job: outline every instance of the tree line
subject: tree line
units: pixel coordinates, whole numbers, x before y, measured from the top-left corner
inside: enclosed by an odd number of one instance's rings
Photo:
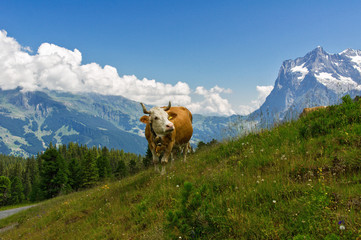
[[[110,151],[107,147],[89,147],[75,143],[71,143],[57,146],[50,143],[49,147],[43,152],[28,158],[24,158],[12,156],[0,155],[0,206],[18,204],[24,202],[34,202],[43,200],[94,186],[97,182],[109,179],[119,179],[137,172],[148,167],[151,163],[151,157],[147,151],[146,157],[131,153],[126,153],[122,150],[111,149]]]

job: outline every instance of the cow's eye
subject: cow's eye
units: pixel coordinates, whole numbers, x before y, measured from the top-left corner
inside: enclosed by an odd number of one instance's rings
[[[155,120],[159,120],[159,117],[155,117]]]

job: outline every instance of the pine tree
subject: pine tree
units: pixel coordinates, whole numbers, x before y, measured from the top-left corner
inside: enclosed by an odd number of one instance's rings
[[[4,206],[8,204],[9,199],[11,195],[10,196],[11,186],[11,182],[8,177],[2,176],[0,176],[0,206]]]
[[[24,196],[23,190],[24,191],[23,185],[19,177],[15,176],[12,181],[11,186],[11,196],[10,200],[11,204],[17,204],[22,203],[25,197]]]
[[[29,197],[30,201],[35,202],[45,198],[42,196],[44,195],[41,189],[40,184],[39,176],[36,176],[34,179],[31,190]]]
[[[69,169],[69,179],[68,177],[70,187],[77,192],[80,187],[81,187],[82,181],[82,171],[81,166],[78,159],[74,158],[72,158],[70,162],[68,167]]]
[[[61,191],[65,191],[67,188],[68,175],[64,159],[62,157],[55,148],[48,148],[40,158],[42,159],[42,168],[40,176],[40,186],[45,198],[51,198],[57,196]]]
[[[136,161],[133,159],[131,159],[129,163],[129,171],[131,174],[135,174],[138,170]]]
[[[34,183],[34,179],[37,177],[39,177],[39,173],[36,159],[33,157],[27,159],[26,164],[25,171],[23,175],[23,182],[25,198],[28,199],[30,198],[30,195],[32,191],[32,186]]]
[[[99,177],[96,159],[96,156],[95,156],[93,151],[88,151],[85,156],[85,157],[83,165],[83,181],[82,185],[83,187],[87,187],[92,186],[98,181]]]
[[[5,174],[5,165],[2,159],[0,159],[0,176],[4,176]]]
[[[122,160],[121,159],[118,163],[118,164],[115,174],[116,177],[121,178],[125,177],[127,174],[127,170],[125,162]]]
[[[107,156],[102,155],[97,158],[97,165],[99,172],[99,178],[102,179],[109,177],[111,173],[111,170],[109,158],[105,157]]]
[[[28,201],[31,192],[32,190],[31,178],[28,172],[25,172],[23,187],[24,187],[24,193],[25,199],[27,199]]]
[[[21,178],[22,172],[22,167],[20,161],[16,161],[16,162],[10,172],[10,176],[11,178],[16,177],[17,177]]]
[[[152,163],[152,158],[153,160],[152,154],[150,150],[149,146],[148,146],[146,154],[144,158],[143,159],[143,164],[145,168],[148,168]]]

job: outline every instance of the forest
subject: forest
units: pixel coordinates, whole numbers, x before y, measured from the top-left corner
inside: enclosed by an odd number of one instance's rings
[[[89,147],[72,142],[67,145],[61,145],[57,146],[50,143],[48,148],[43,152],[28,158],[4,155],[0,154],[0,206],[13,205],[28,202],[36,202],[91,187],[102,181],[109,180],[120,179],[126,176],[131,175],[149,166],[151,160],[149,150],[145,157],[131,153],[126,153],[122,150],[111,149],[110,151],[107,147]]]

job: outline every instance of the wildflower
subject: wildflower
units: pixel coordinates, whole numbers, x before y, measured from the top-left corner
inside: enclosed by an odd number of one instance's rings
[[[274,205],[276,202],[276,200],[273,200]]]
[[[340,225],[339,228],[341,230],[345,230],[344,221],[342,220],[337,223]]]
[[[346,223],[342,220],[338,222],[338,225],[340,225],[340,230],[345,230],[346,228],[344,224]]]
[[[177,188],[179,188],[179,185],[176,185]]]

